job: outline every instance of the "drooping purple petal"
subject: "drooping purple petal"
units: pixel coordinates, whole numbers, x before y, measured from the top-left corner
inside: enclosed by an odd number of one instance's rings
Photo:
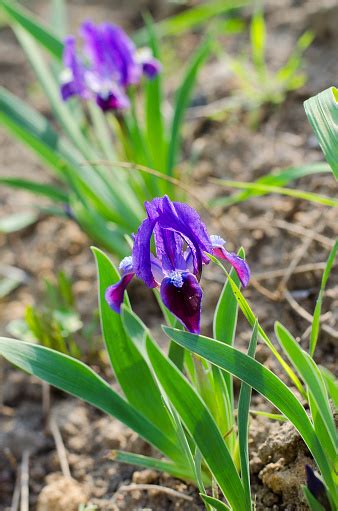
[[[157,284],[152,271],[151,262],[150,240],[157,220],[151,220],[147,217],[141,224],[135,236],[133,250],[132,254],[134,270],[137,276],[144,281],[147,286],[151,288],[156,287]]]
[[[112,110],[123,110],[129,108],[130,104],[128,97],[124,93],[114,91],[109,93],[105,96],[98,94],[96,96],[96,102],[103,112],[106,112]]]
[[[329,500],[327,496],[327,491],[325,486],[319,477],[315,473],[313,469],[309,465],[305,465],[307,486],[309,490],[312,494],[325,510],[330,511],[331,507]]]
[[[148,61],[143,63],[142,70],[143,68],[143,74],[147,76],[150,80],[156,77],[160,72],[162,67],[160,63],[157,59],[153,58],[152,58]]]
[[[182,323],[191,333],[200,334],[200,322],[202,295],[202,290],[195,276],[190,273],[182,273],[174,272],[172,275],[163,279],[160,290],[161,297],[164,304]]]
[[[225,260],[231,264],[235,270],[240,280],[243,287],[245,287],[248,285],[250,278],[250,270],[248,265],[245,260],[240,257],[236,253],[227,251],[224,247],[225,242],[220,236],[212,235],[211,238],[213,246],[212,251],[213,255],[221,259]]]
[[[105,293],[105,298],[108,304],[115,312],[120,313],[121,305],[123,301],[126,288],[129,283],[132,279],[135,273],[130,273],[123,276],[120,281],[113,285],[108,287]]]
[[[143,73],[147,78],[152,79],[158,75],[162,67],[160,62],[154,57],[150,48],[146,47],[145,48],[141,48],[136,51],[136,60],[142,68]]]

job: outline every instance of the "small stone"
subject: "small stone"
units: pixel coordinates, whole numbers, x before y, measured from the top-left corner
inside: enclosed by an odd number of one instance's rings
[[[58,475],[49,482],[41,491],[38,498],[37,511],[77,511],[80,504],[86,504],[88,497],[86,489],[78,482],[71,478]]]
[[[154,470],[148,469],[140,471],[135,471],[133,474],[132,481],[137,484],[150,484],[155,482],[158,478],[158,474],[159,473]]]

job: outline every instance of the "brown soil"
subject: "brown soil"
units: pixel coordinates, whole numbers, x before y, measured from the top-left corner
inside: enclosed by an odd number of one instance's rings
[[[30,509],[40,511],[77,510],[79,504],[87,502],[95,504],[99,510],[185,510],[204,509],[193,486],[163,475],[114,462],[106,457],[108,450],[117,448],[144,454],[151,454],[150,447],[125,427],[90,407],[57,392],[52,392],[53,413],[65,444],[72,479],[61,474],[60,462],[52,435],[46,430],[41,407],[41,384],[34,379],[12,370],[6,363],[4,370],[0,424],[0,510],[9,510],[22,455],[29,448]],[[317,29],[318,37],[306,55],[308,82],[302,89],[290,95],[281,107],[262,109],[257,129],[251,128],[248,114],[237,113],[220,122],[202,119],[192,120],[185,127],[185,155],[199,152],[199,161],[193,167],[191,181],[203,200],[218,196],[221,190],[207,180],[212,177],[252,181],[273,168],[322,161],[322,154],[313,136],[302,106],[303,100],[334,83],[337,71],[335,29],[338,10],[335,2],[276,0],[268,2],[268,28],[271,35],[268,56],[271,67],[277,67],[291,49],[297,36],[308,28]],[[266,331],[273,337],[273,323],[278,319],[307,346],[309,321],[304,318],[304,310],[312,314],[320,284],[323,263],[338,232],[338,210],[279,196],[255,198],[220,212],[218,218],[202,213],[211,230],[222,234],[232,248],[244,245],[254,278],[245,293]],[[4,299],[0,312],[0,333],[6,335],[6,326],[10,320],[22,317],[25,307],[40,297],[42,277],[53,277],[61,268],[73,278],[79,311],[88,319],[97,307],[95,265],[89,248],[90,242],[73,222],[45,216],[33,226],[18,233],[0,237],[1,264],[20,268],[27,273],[27,282]],[[280,425],[259,416],[251,421],[250,438],[253,492],[256,497],[257,510],[306,510],[299,487],[304,481],[304,465],[311,462],[310,456],[299,437],[289,424]],[[43,96],[36,89],[32,73],[11,32],[6,28],[1,28],[0,61],[1,84],[50,115]],[[0,175],[13,175],[43,181],[51,180],[44,167],[30,152],[0,129]],[[337,355],[337,337],[338,303],[338,272],[332,271],[323,306],[327,329],[321,331],[316,359],[334,372]],[[126,2],[128,8],[120,9],[119,2],[83,2],[69,1],[72,27],[87,16],[99,21],[107,17],[128,27],[140,22],[133,2]],[[209,63],[201,75],[196,98],[218,99],[228,93],[232,83],[225,65]],[[210,334],[213,308],[219,295],[223,278],[216,268],[210,266],[204,274],[205,297],[202,329]],[[158,335],[160,314],[149,292],[136,283],[131,292],[135,308]],[[33,209],[36,200],[29,193],[0,189],[1,215]],[[301,179],[299,188],[336,197],[337,189],[333,176],[326,174]],[[276,372],[280,369],[266,346],[258,345],[257,359]],[[244,319],[240,318],[238,345],[245,349],[251,332]],[[178,45],[185,61],[198,36],[187,36]],[[269,406],[258,396],[254,394],[252,408],[270,410]],[[42,15],[46,15],[46,2],[33,1],[29,4]],[[233,45],[225,38],[224,44],[227,51],[233,51]],[[297,268],[290,272],[290,264],[298,257]],[[239,38],[239,45],[248,49],[247,42]],[[175,80],[167,86],[175,88]]]

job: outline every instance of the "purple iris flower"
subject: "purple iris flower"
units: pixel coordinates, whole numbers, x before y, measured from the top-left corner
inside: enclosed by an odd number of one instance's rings
[[[151,79],[160,72],[161,65],[153,56],[149,48],[142,48],[137,50],[133,42],[120,27],[106,23],[95,25],[90,21],[86,21],[81,25],[80,34],[83,40],[83,49],[81,53],[77,51],[75,38],[70,36],[65,39],[63,56],[64,70],[61,76],[61,96],[65,101],[72,96],[77,95],[87,100],[95,100],[103,111],[129,108],[129,100],[127,94],[128,87],[139,83],[143,75]]]
[[[190,332],[199,334],[202,296],[202,290],[199,284],[203,266],[211,261],[205,253],[209,253],[226,260],[234,267],[243,286],[248,284],[250,276],[249,268],[246,262],[234,253],[228,252],[224,247],[225,241],[218,236],[209,236],[206,227],[197,212],[185,203],[173,202],[166,196],[145,203],[147,218],[142,222],[134,239],[134,244],[131,256],[125,257],[120,264],[121,280],[115,284],[107,288],[105,296],[108,304],[115,312],[119,313],[127,285],[135,275],[142,280],[150,288],[160,287],[160,295],[164,304]],[[151,253],[151,241],[153,235],[157,256]]]

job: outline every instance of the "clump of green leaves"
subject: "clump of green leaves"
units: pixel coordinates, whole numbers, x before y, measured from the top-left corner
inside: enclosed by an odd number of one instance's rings
[[[276,70],[272,70],[266,60],[267,40],[266,24],[262,10],[256,10],[252,17],[250,29],[251,57],[246,53],[241,56],[227,56],[228,63],[237,80],[239,90],[234,90],[229,99],[223,102],[218,113],[215,109],[214,117],[219,117],[224,113],[241,108],[251,111],[255,111],[264,105],[269,104],[277,105],[283,102],[290,91],[297,90],[305,84],[307,78],[303,68],[303,54],[315,38],[311,31],[304,32],[296,42],[294,47],[285,64]],[[223,57],[223,48],[218,51]]]
[[[209,40],[204,40],[196,50],[183,74],[182,80],[173,99],[172,114],[169,119],[164,114],[164,92],[161,74],[144,84],[141,91],[131,86],[129,91],[130,109],[123,114],[105,115],[94,102],[83,102],[75,100],[63,103],[60,93],[60,73],[62,69],[63,36],[65,32],[58,22],[56,31],[41,22],[16,2],[1,0],[0,8],[7,18],[32,67],[53,114],[53,123],[27,103],[4,88],[0,88],[0,124],[6,127],[12,134],[36,153],[58,179],[58,184],[48,185],[25,179],[4,177],[0,181],[4,185],[28,190],[53,202],[49,211],[55,214],[72,217],[93,241],[120,257],[125,256],[128,250],[125,234],[135,231],[142,219],[144,201],[166,193],[174,199],[182,195],[182,189],[173,185],[173,178],[177,173],[181,144],[181,128],[198,73],[210,53],[212,46]],[[147,43],[155,57],[160,58],[160,50],[155,28],[147,17]],[[63,0],[59,0],[55,5],[59,8]],[[65,16],[57,16],[59,21]]]
[[[44,290],[41,297],[37,304],[27,306],[25,311],[24,318],[11,321],[7,327],[8,331],[13,335],[29,342],[34,342],[46,347],[50,348],[77,358],[84,356],[90,357],[94,352],[97,353],[98,346],[95,340],[95,329],[97,329],[97,318],[93,317],[88,325],[85,326],[76,308],[71,279],[62,271],[57,274],[57,280],[55,284],[47,278],[44,282]],[[86,340],[86,344],[81,348],[77,341],[76,336],[82,339]]]
[[[105,300],[105,291],[110,284],[119,280],[119,274],[109,259],[99,249],[94,249],[99,279],[99,303],[102,331],[111,365],[122,392],[123,397],[89,367],[76,358],[40,345],[4,338],[0,338],[0,353],[17,366],[59,388],[84,400],[118,419],[135,431],[159,451],[159,457],[150,457],[127,452],[115,451],[112,455],[113,460],[167,472],[176,477],[194,481],[208,510],[248,511],[255,508],[251,496],[248,451],[248,435],[251,391],[252,387],[277,408],[281,415],[270,414],[270,418],[291,421],[308,447],[318,467],[332,510],[336,508],[338,501],[335,480],[335,457],[336,437],[330,399],[337,403],[337,387],[332,375],[318,366],[313,359],[315,341],[311,340],[311,354],[304,350],[285,327],[276,321],[275,331],[283,356],[276,348],[262,327],[240,289],[236,275],[230,271],[215,310],[213,338],[188,333],[179,328],[174,317],[166,312],[164,331],[171,341],[167,354],[160,349],[151,332],[133,310],[127,296],[120,315],[112,311]],[[258,339],[267,345],[298,392],[294,393],[277,375],[254,359]],[[247,354],[236,348],[237,319],[239,308],[253,330]],[[330,256],[321,288],[322,297],[338,246],[338,242]],[[242,381],[237,410],[235,403],[233,376]],[[306,492],[312,511],[320,509],[313,494]],[[314,328],[317,340],[319,328],[317,311]],[[220,264],[215,257],[209,256],[215,263]]]

